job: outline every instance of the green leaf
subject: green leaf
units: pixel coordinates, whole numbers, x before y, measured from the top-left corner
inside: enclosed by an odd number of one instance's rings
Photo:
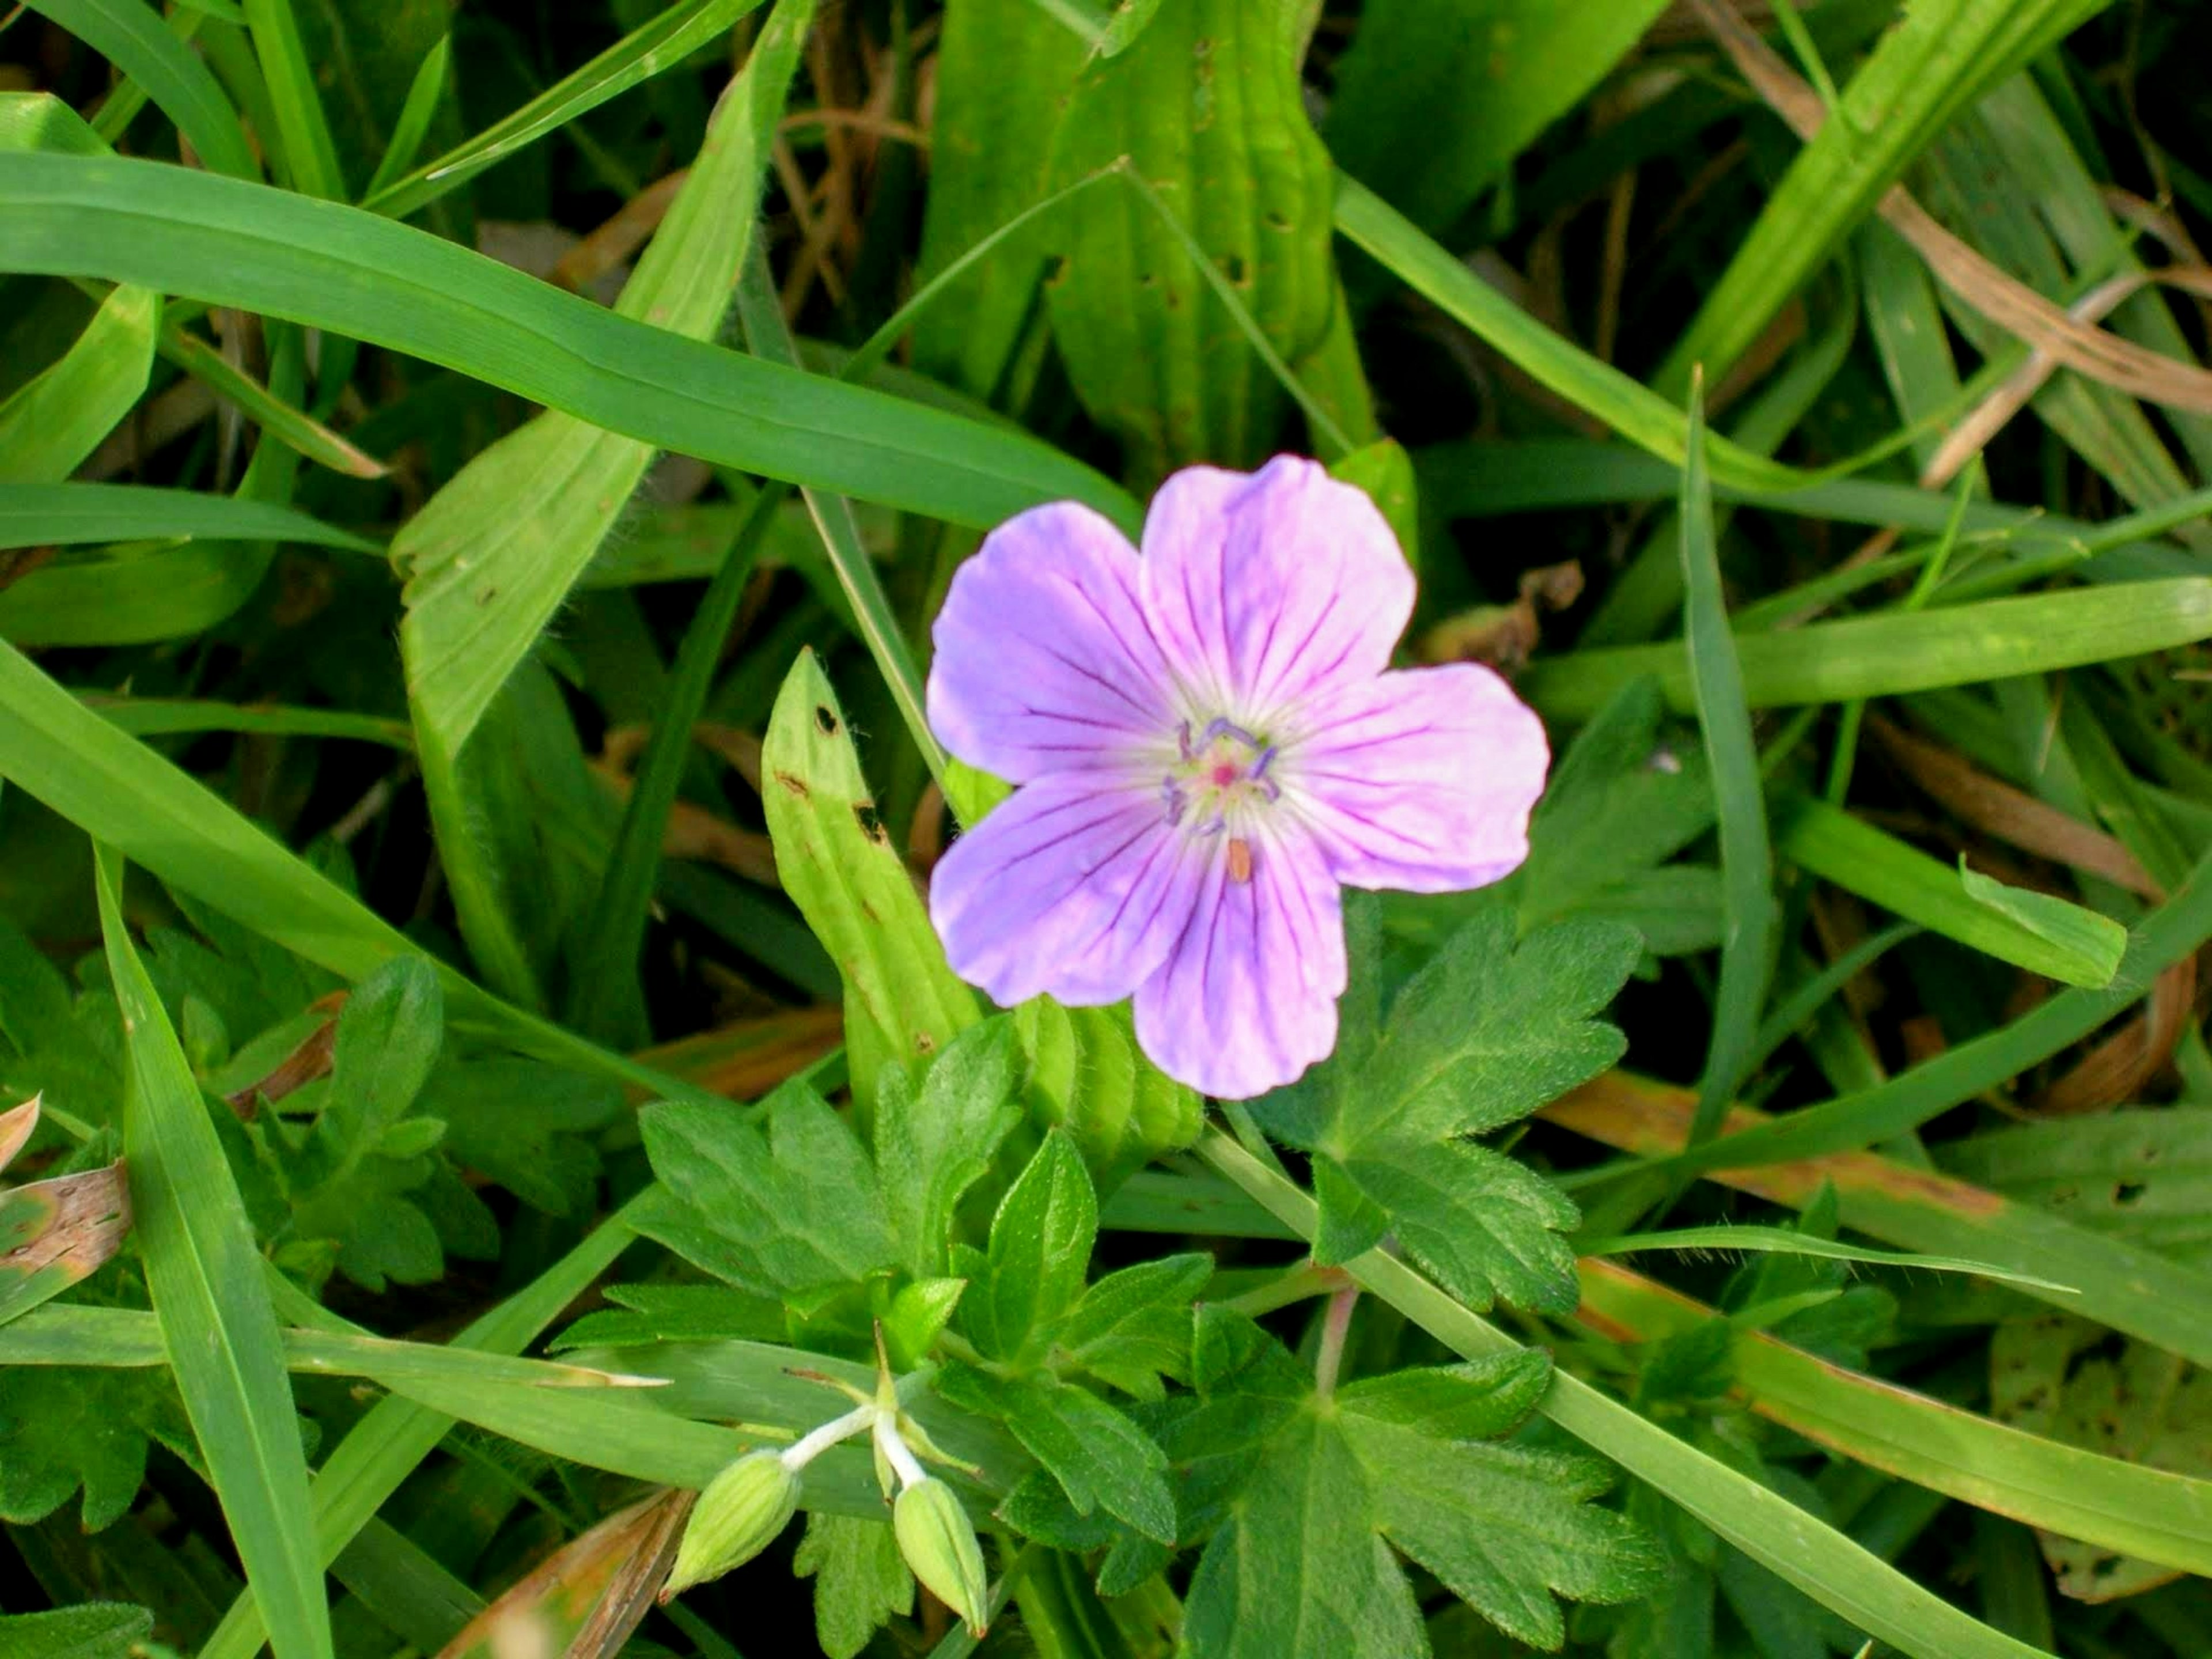
[[[132,1200],[149,1290],[184,1401],[250,1583],[263,1608],[276,1659],[330,1659],[331,1635],[308,1502],[307,1476],[277,1331],[252,1231],[197,1084],[125,929],[121,909],[121,860],[103,848],[98,856],[97,886],[108,963],[129,1035],[132,1089],[124,1130]]]
[[[1325,132],[1335,160],[1425,229],[1443,233],[1544,129],[1577,102],[1638,40],[1665,0],[1638,0],[1587,8],[1540,0],[1376,0],[1364,9],[1353,45],[1340,61]]]
[[[1690,665],[1693,705],[1707,755],[1717,821],[1724,921],[1712,1025],[1690,1133],[1692,1146],[1714,1134],[1748,1068],[1771,979],[1779,919],[1764,787],[1735,639],[1729,629],[1707,467],[1703,380],[1693,376],[1689,401],[1686,456],[1679,499],[1680,551],[1684,579],[1684,645]]]
[[[927,283],[1044,196],[1051,137],[1063,98],[1086,58],[1083,43],[1033,0],[949,0],[935,59],[936,108],[919,282]],[[1036,305],[1048,250],[1048,233],[1040,225],[1016,234],[957,280],[957,303],[926,313],[915,330],[915,362],[927,371],[981,398],[998,389]]]
[[[563,602],[628,505],[655,453],[653,446],[551,410],[483,451],[402,527],[391,554],[407,582],[401,640],[411,704],[421,739],[458,755],[496,692]],[[702,341],[713,336],[726,313],[750,237],[764,157],[812,11],[812,0],[783,0],[723,99],[683,185],[614,307],[615,314]]]
[[[437,977],[420,957],[396,957],[363,978],[349,995],[336,1024],[329,1100],[317,1125],[316,1137],[336,1163],[374,1145],[400,1120],[419,1095],[437,1061],[443,1042],[443,996]]]
[[[816,1512],[808,1516],[805,1534],[793,1558],[793,1574],[815,1578],[814,1600],[817,1638],[828,1659],[855,1659],[877,1630],[892,1617],[910,1612],[914,1599],[914,1581],[901,1556],[892,1528],[886,1522]]]
[[[1663,708],[1657,682],[1649,676],[1624,684],[1577,734],[1555,769],[1531,822],[1529,857],[1521,874],[1519,915],[1523,931],[1576,914],[1613,914],[1633,902],[1638,874],[1656,870],[1707,830],[1714,820],[1714,798],[1702,745],[1662,738]]]
[[[318,326],[453,368],[632,439],[724,465],[986,528],[1025,507],[1055,499],[1085,500],[1127,526],[1136,518],[1132,502],[1093,471],[1026,434],[753,358],[622,317],[463,247],[356,209],[144,161],[0,154],[0,243],[10,270],[102,277]]]
[[[204,167],[242,180],[259,178],[259,168],[232,103],[210,67],[151,9],[131,0],[40,0],[33,8],[88,44],[136,83],[176,126]]]
[[[2141,655],[2212,637],[2212,580],[2185,578],[2126,583],[1817,623],[1796,629],[1736,636],[1746,698],[1753,709],[1830,702],[1966,684]],[[1571,722],[1591,716],[1626,684],[1647,674],[1658,677],[1669,708],[1685,711],[1692,706],[1692,674],[1684,646],[1674,643],[1585,651],[1533,663],[1517,687],[1548,719]]]
[[[586,1346],[609,1348],[644,1346],[666,1341],[695,1342],[738,1340],[771,1342],[781,1340],[787,1329],[782,1306],[774,1300],[742,1292],[721,1285],[677,1284],[607,1285],[599,1292],[613,1307],[594,1310],[569,1326],[548,1345],[552,1352]]]
[[[1324,1209],[1321,1236],[1331,1254],[1375,1240],[1378,1210],[1411,1255],[1468,1303],[1486,1307],[1499,1295],[1516,1304],[1570,1311],[1575,1302],[1572,1254],[1559,1232],[1575,1224],[1576,1209],[1558,1190],[1508,1157],[1466,1139],[1510,1124],[1614,1063],[1625,1046],[1618,1031],[1595,1018],[1611,1002],[1640,953],[1635,934],[1611,924],[1575,921],[1546,928],[1516,945],[1511,916],[1498,912],[1472,920],[1379,1012],[1380,936],[1371,906],[1347,914],[1353,984],[1342,1009],[1343,1031],[1335,1055],[1295,1084],[1253,1106],[1268,1132],[1334,1165],[1317,1189]]]
[[[1127,1416],[1086,1389],[1046,1376],[1010,1378],[957,1363],[945,1367],[933,1381],[939,1394],[957,1407],[1001,1422],[1059,1485],[1079,1516],[1101,1509],[1158,1543],[1171,1544],[1176,1537],[1176,1510],[1167,1483],[1167,1455]]]
[[[130,411],[146,390],[161,308],[158,294],[126,285],[112,292],[65,355],[0,403],[0,485],[52,484],[66,480]]]
[[[591,1136],[623,1114],[623,1093],[610,1080],[522,1058],[502,1056],[448,1062],[434,1071],[417,1101],[417,1109],[446,1122],[443,1148],[456,1164],[489,1176],[527,1204],[549,1215],[576,1217],[588,1213],[602,1166]]]
[[[960,1307],[961,1328],[987,1358],[1014,1362],[1034,1358],[1058,1320],[1082,1296],[1098,1222],[1095,1189],[1073,1142],[1062,1131],[1048,1133],[1041,1147],[1001,1201],[992,1224],[987,1255],[965,1249],[956,1253],[955,1269],[973,1281]]]
[[[122,1164],[118,1163],[77,1170],[0,1190],[0,1323],[3,1323],[86,1279],[117,1253],[131,1225]]]
[[[44,1612],[0,1617],[0,1650],[13,1659],[125,1659],[143,1650],[154,1625],[154,1615],[144,1607],[108,1601],[89,1601]]]
[[[87,1534],[103,1530],[128,1511],[143,1481],[149,1441],[158,1440],[185,1455],[191,1451],[191,1434],[172,1384],[158,1372],[13,1365],[0,1370],[0,1518],[21,1526],[35,1522],[57,1510],[82,1487],[82,1526]]]
[[[51,93],[0,92],[0,149],[53,152],[89,155],[111,155],[110,148],[75,110]]]
[[[1182,1382],[1188,1376],[1192,1334],[1191,1303],[1214,1273],[1212,1257],[1190,1252],[1158,1258],[1116,1271],[1094,1282],[1060,1324],[1054,1340],[1055,1363],[1088,1374],[1139,1399],[1157,1401],[1164,1396],[1163,1378]]]
[[[993,1154],[1019,1120],[1012,1024],[1001,1018],[964,1030],[929,1065],[918,1087],[905,1066],[888,1066],[880,1073],[873,1131],[873,1153],[888,1222],[908,1271],[920,1279],[944,1273],[960,1198],[988,1170]]]
[[[1719,280],[1708,289],[1698,316],[1671,353],[1658,378],[1662,396],[1680,396],[1698,365],[1716,380],[1727,374],[1786,300],[1823,264],[1838,241],[1864,217],[1899,175],[1966,104],[2101,8],[2104,0],[1931,0],[1904,10],[1843,91],[1840,108],[1797,156]]]
[[[2122,1109],[2102,1116],[2054,1120],[1987,1133],[1946,1144],[1936,1153],[1945,1172],[2062,1217],[2068,1223],[2142,1244],[2179,1261],[2212,1269],[2212,1114],[2144,1108]]]
[[[2059,976],[2067,983],[2094,987],[2108,984],[2116,973],[2127,945],[2127,929],[2112,919],[2057,896],[2009,885],[1968,868],[1962,854],[1958,873],[1966,894],[2045,942],[2068,961],[2069,971]]]
[[[1293,367],[1323,347],[1345,303],[1334,272],[1329,224],[1331,170],[1327,154],[1305,117],[1300,76],[1311,12],[1273,0],[1184,0],[1162,9],[1125,53],[1096,58],[1077,81],[1053,139],[1048,182],[1062,189],[1128,156],[1136,178],[1193,236],[1276,353]],[[1274,447],[1284,408],[1284,392],[1172,228],[1135,203],[1121,211],[1093,205],[1058,222],[1054,239],[1063,258],[1046,291],[1054,337],[1077,394],[1096,419],[1121,440],[1127,471],[1148,483],[1192,460],[1252,465]]]
[[[1808,799],[1793,805],[1783,826],[1779,849],[1785,857],[1846,890],[1978,951],[2062,982],[2096,989],[2111,985],[2128,944],[2128,931],[2117,922],[2062,900],[2007,887],[1962,867],[1957,871],[1841,809]]]
[[[465,184],[477,174],[568,125],[589,111],[684,60],[726,32],[734,21],[757,9],[764,0],[680,0],[517,109],[459,146],[398,180],[372,188],[363,204],[371,211],[402,218]]]
[[[1990,1344],[1991,1413],[2001,1421],[2073,1445],[2171,1472],[2212,1480],[2212,1373],[2161,1350],[2132,1340],[2110,1353],[2108,1332],[2088,1320],[2050,1314],[1998,1327]],[[2175,1577],[2175,1569],[2039,1530],[2039,1541],[2063,1594],[2093,1602],[2136,1595]]]
[[[1549,1382],[1549,1360],[1540,1351],[1519,1351],[1474,1364],[1406,1371],[1349,1386],[1332,1398],[1284,1396],[1281,1358],[1249,1366],[1234,1380],[1259,1389],[1221,1388],[1169,1437],[1178,1466],[1225,1456],[1247,1471],[1201,1559],[1187,1598],[1185,1638],[1191,1659],[1314,1659],[1339,1655],[1401,1656],[1428,1650],[1410,1587],[1391,1547],[1425,1568],[1480,1613],[1520,1642],[1554,1650],[1565,1633],[1554,1594],[1597,1602],[1629,1601],[1655,1588],[1659,1558],[1650,1539],[1621,1516],[1589,1504],[1611,1480],[1595,1461],[1491,1443],[1523,1420]],[[1256,1443],[1239,1419],[1271,1425]]]
[[[641,1114],[646,1146],[656,1173],[693,1222],[721,1243],[724,1254],[700,1264],[745,1290],[789,1297],[854,1284],[895,1267],[898,1258],[872,1167],[849,1126],[802,1081],[781,1085],[767,1101],[767,1133],[744,1121],[731,1109],[690,1101],[662,1101]],[[649,1220],[640,1226],[651,1237],[662,1236]]]
[[[952,974],[912,882],[878,819],[837,698],[811,651],[805,651],[794,665],[776,701],[763,746],[763,806],[782,884],[837,966],[846,990],[847,1039],[854,1096],[866,1109],[873,1103],[882,1068],[937,1053],[983,1014],[977,994]]]
[[[1101,1193],[1109,1192],[1131,1173],[1156,1157],[1183,1149],[1194,1140],[1203,1124],[1203,1105],[1194,1091],[1166,1077],[1137,1047],[1128,1006],[1067,1008],[1042,995],[1013,1012],[1029,1066],[1024,1085],[1033,1120],[1064,1129],[1075,1139]]]

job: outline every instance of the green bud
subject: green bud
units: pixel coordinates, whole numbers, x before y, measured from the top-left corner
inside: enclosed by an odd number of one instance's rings
[[[685,1589],[726,1573],[758,1555],[781,1532],[795,1511],[800,1491],[800,1478],[786,1468],[778,1453],[763,1449],[747,1454],[722,1469],[702,1492],[679,1544],[676,1562],[659,1598],[664,1603]]]
[[[925,1478],[904,1487],[893,1506],[895,1530],[901,1553],[917,1578],[963,1619],[974,1636],[982,1636],[987,1577],[975,1531],[962,1504],[949,1486],[934,1478]]]

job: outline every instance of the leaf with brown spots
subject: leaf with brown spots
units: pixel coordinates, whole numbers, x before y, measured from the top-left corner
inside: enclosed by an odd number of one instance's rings
[[[0,1194],[0,1324],[22,1314],[86,1278],[115,1254],[131,1227],[131,1211],[121,1160],[102,1168],[22,1185]]]

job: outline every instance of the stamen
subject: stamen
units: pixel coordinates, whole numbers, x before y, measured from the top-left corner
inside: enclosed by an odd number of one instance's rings
[[[1227,872],[1231,882],[1240,884],[1249,884],[1252,879],[1254,863],[1252,848],[1249,842],[1243,837],[1231,837],[1226,844]]]
[[[1171,825],[1179,823],[1188,806],[1188,799],[1185,793],[1171,777],[1164,780],[1163,786],[1167,822]]]
[[[1178,733],[1179,757],[1185,763],[1189,762],[1194,757],[1190,723],[1186,720],[1180,724]]]
[[[1251,780],[1257,781],[1265,778],[1268,768],[1277,755],[1277,748],[1273,745],[1268,745],[1264,749],[1253,766],[1249,775]]]

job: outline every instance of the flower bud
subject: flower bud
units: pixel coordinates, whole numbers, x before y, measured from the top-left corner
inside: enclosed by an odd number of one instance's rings
[[[926,1477],[903,1488],[893,1506],[895,1530],[901,1553],[917,1578],[964,1620],[972,1635],[981,1636],[987,1590],[984,1566],[975,1528],[953,1491],[941,1480]]]
[[[728,1572],[759,1554],[781,1533],[795,1512],[801,1483],[775,1450],[753,1451],[726,1466],[702,1491],[678,1547],[676,1561],[659,1598],[664,1603],[685,1589]]]

